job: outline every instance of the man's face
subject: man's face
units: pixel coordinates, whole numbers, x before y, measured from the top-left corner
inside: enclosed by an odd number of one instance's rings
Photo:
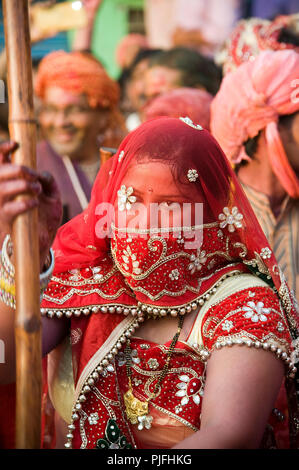
[[[145,73],[147,69],[148,65],[148,59],[144,59],[139,62],[135,67],[131,77],[127,86],[126,92],[128,96],[130,102],[134,110],[139,111],[145,103]]]
[[[145,91],[146,99],[150,100],[166,92],[181,86],[181,71],[173,69],[162,66],[153,66],[146,71],[145,78]]]
[[[92,146],[96,140],[98,135],[105,127],[107,120],[107,112],[99,109],[94,109],[89,106],[87,98],[84,94],[78,95],[57,87],[47,87],[40,111],[39,120],[43,135],[48,141],[55,151],[60,155],[67,155],[72,158],[80,158],[84,148]]]
[[[285,127],[280,126],[279,129],[282,142],[284,148],[288,159],[292,167],[299,177],[299,112],[297,112],[293,118],[290,127],[285,128]]]

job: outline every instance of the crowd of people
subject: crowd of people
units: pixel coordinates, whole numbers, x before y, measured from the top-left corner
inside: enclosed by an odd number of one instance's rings
[[[43,448],[196,448],[299,448],[298,372],[299,340],[299,4],[294,14],[277,15],[273,18],[243,17],[224,27],[210,39],[207,21],[196,23],[194,3],[192,28],[185,28],[183,18],[173,33],[171,47],[157,47],[150,35],[130,34],[121,41],[115,53],[121,72],[118,80],[113,80],[90,49],[92,29],[101,0],[85,0],[89,18],[86,28],[76,33],[72,52],[54,51],[43,58],[34,70],[35,109],[38,125],[37,170],[13,165],[11,156],[19,143],[9,142],[5,111],[0,117],[3,141],[0,145],[0,337],[5,343],[5,364],[0,364],[0,448],[15,448],[14,256],[10,233],[16,216],[39,207],[41,275],[48,288],[42,292],[41,313],[44,384],[42,402],[43,423],[41,440]],[[160,210],[153,226],[152,208],[158,206]],[[5,60],[0,72],[5,79]]]

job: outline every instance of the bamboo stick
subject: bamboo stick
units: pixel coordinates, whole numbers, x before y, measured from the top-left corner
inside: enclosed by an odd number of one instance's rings
[[[41,355],[41,327],[39,297],[39,272],[38,213],[35,209],[27,213],[19,216],[15,221],[13,229],[13,241],[15,265],[16,299],[17,307],[15,325],[16,349],[16,378],[17,382],[16,409],[16,448],[40,448],[41,434],[41,386],[42,382]],[[36,168],[36,126],[33,107],[32,74],[28,8],[28,0],[3,0],[4,14],[5,39],[8,67],[9,127],[11,138],[20,144],[20,149],[14,154],[13,163]]]
[[[107,161],[116,153],[117,149],[110,148],[106,147],[101,147],[100,150],[100,162],[102,166]]]

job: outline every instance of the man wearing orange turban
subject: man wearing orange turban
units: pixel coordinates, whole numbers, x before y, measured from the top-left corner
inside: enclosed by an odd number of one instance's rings
[[[255,59],[243,64],[237,69],[227,74],[212,104],[211,115],[211,131],[232,163],[236,165],[236,170],[247,196],[272,247],[291,288],[299,297],[299,146],[299,54],[291,50],[282,51],[263,51]]]
[[[81,212],[87,205],[90,197],[91,189],[100,165],[99,146],[117,147],[126,132],[124,122],[118,110],[118,104],[120,92],[118,84],[109,77],[100,63],[92,56],[86,53],[57,51],[49,54],[40,63],[35,82],[35,92],[41,103],[39,114],[39,119],[42,135],[45,140],[38,144],[38,170],[46,170],[52,173],[60,189],[65,212],[64,222]]]

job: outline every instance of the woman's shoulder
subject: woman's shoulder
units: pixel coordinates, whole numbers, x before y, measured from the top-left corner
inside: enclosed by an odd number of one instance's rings
[[[256,344],[265,348],[277,348],[289,353],[291,339],[287,319],[277,293],[263,280],[251,274],[247,273],[226,279],[221,285],[199,313],[189,336],[189,341],[196,343],[206,348],[210,351],[216,348],[237,343]]]

